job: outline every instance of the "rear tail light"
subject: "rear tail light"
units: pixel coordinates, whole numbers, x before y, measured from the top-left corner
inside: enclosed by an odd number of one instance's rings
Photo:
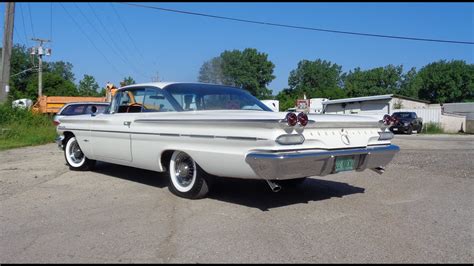
[[[298,118],[296,114],[290,112],[290,113],[287,114],[286,117],[287,124],[290,126],[295,126],[297,124],[298,120]]]
[[[54,126],[58,126],[60,123],[60,122],[53,120],[53,122]]]
[[[393,124],[397,124],[399,122],[397,118],[393,116],[391,116],[391,121]]]
[[[392,122],[392,117],[390,115],[386,114],[385,116],[384,114],[383,121],[384,125],[390,125]]]
[[[308,123],[308,117],[305,113],[301,112],[302,113],[299,113],[297,117],[298,121],[299,122],[301,126],[306,126]]]

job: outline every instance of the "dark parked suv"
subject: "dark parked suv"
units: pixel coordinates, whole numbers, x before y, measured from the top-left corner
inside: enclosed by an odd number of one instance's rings
[[[412,130],[416,130],[418,134],[422,129],[423,125],[422,124],[422,118],[417,116],[418,115],[414,112],[394,112],[392,115],[395,121],[393,125],[389,128],[391,132],[403,132],[408,134],[412,134]]]

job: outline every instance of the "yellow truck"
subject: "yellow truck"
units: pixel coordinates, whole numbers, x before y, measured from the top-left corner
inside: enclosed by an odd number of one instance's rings
[[[36,103],[32,107],[32,111],[35,112],[45,114],[50,114],[52,115],[57,113],[65,104],[73,102],[110,102],[117,89],[113,84],[109,83],[106,86],[106,97],[94,97],[72,96],[43,96],[39,97]]]

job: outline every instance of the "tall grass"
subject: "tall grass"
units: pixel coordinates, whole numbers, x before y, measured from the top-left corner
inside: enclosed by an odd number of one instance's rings
[[[423,125],[423,128],[421,133],[430,134],[440,134],[444,133],[444,131],[441,125],[438,123],[437,123],[430,122]]]
[[[46,115],[32,113],[31,110],[26,110],[18,108],[13,108],[8,104],[0,104],[0,150],[8,149],[26,146],[37,145],[53,142],[56,135],[55,127],[52,123],[52,118]]]

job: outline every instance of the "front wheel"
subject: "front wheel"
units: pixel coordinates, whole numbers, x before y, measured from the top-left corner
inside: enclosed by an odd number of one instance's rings
[[[209,191],[209,177],[202,169],[187,153],[180,151],[174,151],[171,157],[169,167],[170,183],[169,188],[172,193],[178,196],[191,199],[196,199],[205,197]]]
[[[64,151],[65,158],[68,165],[71,170],[81,171],[85,171],[90,170],[94,167],[96,161],[88,159],[81,150],[77,140],[75,137],[70,137],[67,141]]]

